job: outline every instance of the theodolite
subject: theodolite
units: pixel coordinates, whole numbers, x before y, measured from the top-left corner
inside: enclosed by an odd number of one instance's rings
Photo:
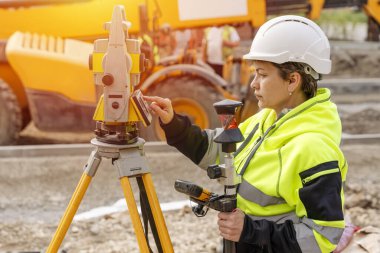
[[[125,11],[123,6],[119,5],[114,8],[111,22],[105,23],[105,29],[109,31],[109,38],[96,40],[94,44],[94,51],[90,58],[90,68],[94,73],[94,81],[103,93],[99,100],[94,116],[96,123],[95,138],[90,141],[95,147],[89,158],[79,182],[46,252],[51,253],[57,252],[91,181],[95,174],[103,158],[111,159],[112,163],[118,171],[120,181],[134,229],[140,251],[146,253],[152,252],[148,239],[148,221],[152,231],[158,252],[173,253],[173,248],[153,184],[147,160],[143,148],[145,141],[138,137],[137,121],[142,121],[145,126],[149,125],[152,118],[140,91],[133,88],[139,83],[140,74],[144,69],[146,61],[144,56],[140,51],[140,45],[138,40],[128,39],[128,28],[130,24],[126,19]],[[145,227],[143,228],[129,178],[136,178],[140,193],[140,205]]]
[[[223,131],[214,138],[214,142],[222,144],[222,151],[224,154],[224,164],[220,164],[210,165],[207,169],[207,174],[210,179],[217,179],[224,187],[224,194],[220,195],[212,192],[202,187],[187,181],[180,180],[176,180],[175,185],[175,189],[190,196],[190,200],[198,204],[192,207],[194,214],[199,217],[206,215],[208,208],[211,208],[223,212],[231,212],[237,207],[237,194],[238,186],[241,182],[240,175],[237,174],[234,165],[234,159],[233,154],[236,150],[236,144],[244,140],[244,138],[238,127],[235,115],[238,109],[242,106],[241,102],[229,100],[224,100],[214,104],[214,107],[222,123]],[[223,252],[226,253],[232,253],[236,252],[235,245],[232,241],[223,240],[224,247]]]
[[[134,88],[140,81],[140,75],[148,61],[141,52],[139,40],[128,38],[128,29],[131,24],[126,20],[124,8],[118,5],[120,11],[114,11],[112,19],[112,22],[106,22],[104,28],[110,32],[109,39],[99,39],[94,42],[94,51],[90,58],[90,67],[93,71],[94,75],[94,82],[97,87],[101,87],[103,94],[100,98],[93,118],[96,122],[96,128],[95,133],[98,140],[106,143],[121,144],[128,144],[136,142],[138,137],[137,128],[137,122],[142,121],[145,126],[149,125],[152,119],[146,103],[142,98],[142,94],[140,90],[134,90]]]

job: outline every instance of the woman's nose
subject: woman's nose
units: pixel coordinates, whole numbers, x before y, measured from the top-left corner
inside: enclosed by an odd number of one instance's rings
[[[257,78],[258,79],[257,75],[255,75],[254,78],[251,83],[250,86],[252,89],[257,89],[258,87],[259,82],[258,82]]]

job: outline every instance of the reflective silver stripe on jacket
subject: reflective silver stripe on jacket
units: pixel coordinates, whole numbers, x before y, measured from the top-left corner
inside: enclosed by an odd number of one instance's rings
[[[296,232],[296,236],[298,244],[300,248],[303,253],[312,253],[321,252],[320,248],[317,242],[312,229],[311,229],[306,225],[302,223],[298,223],[300,224],[294,224],[294,228]]]
[[[301,220],[302,223],[315,230],[322,235],[328,239],[331,243],[336,245],[339,241],[344,230],[344,228],[338,228],[334,227],[322,226],[317,224],[311,219],[304,217]]]
[[[312,230],[315,230],[326,238],[332,243],[336,245],[339,241],[342,234],[344,230],[343,228],[339,228],[317,225],[313,220],[306,217],[299,218],[294,212],[290,212],[284,214],[273,216],[267,216],[263,217],[250,215],[247,215],[254,220],[259,220],[263,219],[274,222],[278,224],[283,224],[286,220],[290,220],[293,222],[296,233],[297,241],[303,253],[308,253],[321,252]]]
[[[241,197],[252,202],[264,207],[266,206],[286,203],[284,199],[280,197],[270,196],[264,193],[243,179],[242,178],[242,182],[239,186],[238,192]]]
[[[219,164],[225,163],[224,162],[224,156],[222,155],[221,146],[213,141],[214,137],[221,133],[222,132],[222,128],[217,128],[213,130],[208,129],[204,129],[208,137],[208,149],[204,156],[198,165],[201,168],[206,170],[207,169],[209,165],[215,164],[217,159],[219,158]]]

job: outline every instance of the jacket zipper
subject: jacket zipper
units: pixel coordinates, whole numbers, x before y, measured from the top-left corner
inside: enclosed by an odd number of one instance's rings
[[[265,138],[274,127],[275,129],[276,123],[269,128],[267,130],[261,138],[261,136],[256,140],[252,150],[245,162],[243,168],[240,170],[239,175],[243,176],[246,169],[247,168],[250,161],[253,157],[258,149],[261,145]]]

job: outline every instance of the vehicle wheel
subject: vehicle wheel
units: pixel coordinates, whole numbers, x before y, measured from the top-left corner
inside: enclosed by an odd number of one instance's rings
[[[158,96],[171,99],[173,107],[176,113],[188,116],[190,118],[191,122],[201,127],[202,129],[219,127],[220,125],[217,115],[214,109],[213,104],[224,99],[222,95],[216,91],[202,78],[190,76],[182,76],[178,77],[171,77],[159,83],[154,87],[148,91],[146,95],[153,96]],[[148,141],[164,141],[165,139],[164,133],[160,127],[158,117],[154,116],[151,124],[148,128],[140,127],[140,136]]]
[[[18,138],[20,130],[21,132],[22,122],[22,117],[21,110],[16,97],[11,88],[4,81],[0,79],[0,145],[4,145],[13,144]]]

